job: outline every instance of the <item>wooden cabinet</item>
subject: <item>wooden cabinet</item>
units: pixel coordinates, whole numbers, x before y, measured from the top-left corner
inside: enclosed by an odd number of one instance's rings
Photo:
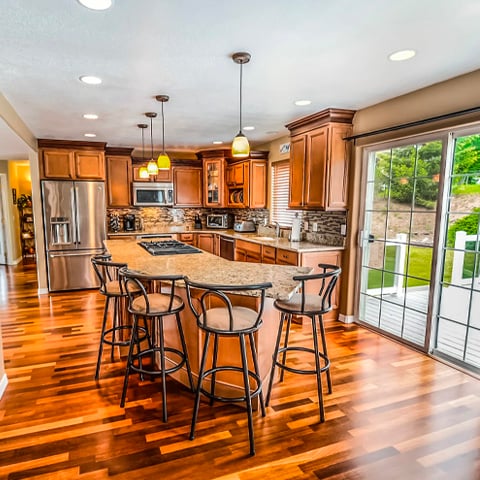
[[[73,180],[105,180],[105,143],[95,142],[80,142],[57,140],[48,140],[38,139],[40,166],[40,177],[46,179]]]
[[[174,199],[174,205],[182,207],[199,207],[203,206],[202,201],[202,168],[186,166],[187,167],[173,167]]]
[[[123,207],[128,207],[132,204],[131,191],[132,172],[131,157],[132,148],[106,148],[106,155],[107,183],[107,206],[112,208]]]
[[[196,240],[195,235],[194,233],[182,233],[178,234],[178,240],[184,243],[194,246],[196,242],[194,241]]]
[[[172,169],[164,170],[159,170],[157,175],[151,176],[147,178],[141,178],[139,172],[141,167],[146,166],[146,162],[140,163],[136,162],[132,164],[132,178],[134,182],[172,182]]]
[[[203,161],[203,165],[204,183],[203,187],[204,195],[204,203],[205,207],[225,207],[225,160],[222,156],[221,158],[205,159]]]
[[[295,252],[278,248],[280,249],[277,249],[276,259],[276,263],[278,264],[289,265],[299,265],[299,255]]]
[[[338,109],[328,109],[285,125],[291,132],[290,167],[290,189],[289,208],[301,209],[345,210],[347,205],[348,170],[351,148],[350,142],[343,139],[351,134],[351,127],[354,111]]]
[[[196,246],[200,249],[213,254],[215,253],[215,234],[211,233],[197,233],[196,236]]]
[[[265,208],[267,197],[267,156],[266,152],[256,152],[256,157],[264,157],[259,159],[252,159],[229,165],[226,170],[227,198],[227,206],[235,208]]]
[[[275,264],[276,262],[276,248],[268,245],[262,245],[262,263],[271,264]]]
[[[257,263],[261,263],[262,261],[261,245],[255,243],[242,240],[235,240],[235,260],[238,261],[250,262]]]

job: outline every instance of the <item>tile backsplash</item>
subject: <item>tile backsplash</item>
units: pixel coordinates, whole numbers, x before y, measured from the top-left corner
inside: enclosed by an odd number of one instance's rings
[[[222,209],[198,208],[151,207],[133,207],[127,208],[107,209],[107,216],[118,215],[120,231],[123,231],[123,214],[134,214],[137,219],[137,225],[141,226],[146,231],[154,231],[177,226],[194,230],[194,217],[199,214],[205,227],[206,221],[206,215],[212,213],[234,213],[235,221],[248,220],[254,220],[258,226],[268,225],[269,219],[269,209]],[[342,233],[342,228],[346,229],[347,217],[347,212],[300,211],[302,222],[302,239],[313,243],[340,246],[344,245],[345,237]],[[291,228],[281,228],[282,237],[289,237]],[[305,222],[309,224],[305,231]],[[316,225],[317,232],[313,231]]]

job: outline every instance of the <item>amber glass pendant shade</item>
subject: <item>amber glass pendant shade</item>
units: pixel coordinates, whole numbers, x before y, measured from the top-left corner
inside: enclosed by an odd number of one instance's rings
[[[159,170],[169,170],[171,166],[171,164],[170,159],[166,153],[161,153],[158,157],[157,162],[157,166]]]
[[[158,169],[157,164],[152,158],[148,163],[146,168],[149,175],[157,175],[158,173]]]
[[[249,156],[250,152],[250,146],[247,137],[243,133],[239,132],[232,142],[232,156],[235,158],[244,158]]]
[[[149,178],[149,174],[147,168],[148,167],[142,166],[139,170],[139,177],[143,179],[147,179]]]

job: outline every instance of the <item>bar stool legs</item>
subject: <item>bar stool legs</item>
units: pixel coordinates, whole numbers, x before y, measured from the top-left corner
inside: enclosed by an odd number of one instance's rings
[[[323,424],[325,420],[325,413],[323,401],[323,396],[322,373],[326,373],[328,388],[328,394],[332,393],[332,385],[330,371],[330,362],[328,355],[322,315],[304,315],[310,317],[312,328],[313,348],[297,346],[289,346],[289,337],[292,318],[292,314],[281,312],[280,322],[274,352],[272,358],[272,365],[265,405],[269,405],[276,367],[281,369],[279,381],[283,381],[285,370],[292,373],[312,375],[316,376],[320,420]],[[299,369],[291,367],[287,365],[287,353],[292,351],[306,352],[314,355],[315,365],[315,369]],[[283,330],[286,322],[284,342],[282,348],[280,346]],[[322,350],[319,349],[319,343],[318,339],[319,333],[322,343]],[[319,327],[317,330],[317,319]],[[281,355],[281,360],[278,359]]]

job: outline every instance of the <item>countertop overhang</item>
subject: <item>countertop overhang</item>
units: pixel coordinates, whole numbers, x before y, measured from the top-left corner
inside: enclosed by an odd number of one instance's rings
[[[294,281],[293,276],[307,274],[313,270],[309,267],[303,267],[276,265],[231,261],[203,251],[200,253],[172,255],[152,256],[138,244],[139,240],[133,235],[131,239],[110,239],[105,241],[105,247],[112,256],[113,261],[127,264],[129,269],[135,270],[148,275],[157,275],[161,274],[186,276],[193,281],[221,285],[228,285],[257,284],[265,282],[271,282],[273,287],[267,290],[267,296],[276,299],[287,299],[299,288],[299,282]]]

